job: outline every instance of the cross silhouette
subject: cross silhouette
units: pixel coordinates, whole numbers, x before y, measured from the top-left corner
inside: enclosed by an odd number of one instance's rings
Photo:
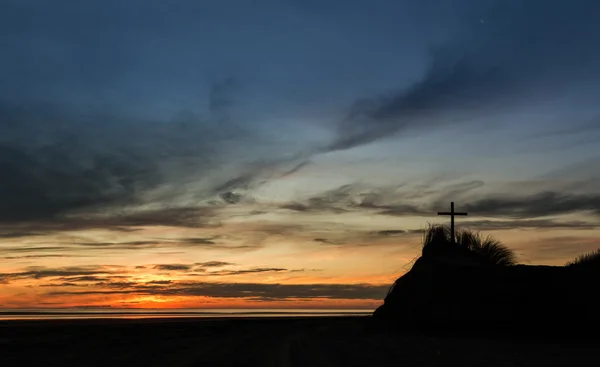
[[[467,216],[467,212],[455,212],[454,209],[454,202],[451,202],[451,208],[450,212],[438,212],[438,215],[450,215],[451,219],[451,239],[452,243],[455,243],[455,227],[454,216],[456,215],[463,216]]]

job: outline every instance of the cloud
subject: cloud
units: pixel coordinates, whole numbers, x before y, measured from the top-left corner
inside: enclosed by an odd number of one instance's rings
[[[479,190],[486,185],[483,181],[473,180],[463,182],[446,184],[437,182],[433,185],[400,185],[392,187],[381,187],[358,184],[345,185],[318,194],[303,201],[283,204],[279,207],[289,210],[304,213],[343,213],[360,212],[371,215],[383,215],[387,216],[436,218],[438,211],[446,209],[451,200],[457,200],[458,210],[468,212],[469,217],[462,220],[465,224],[478,229],[486,230],[520,228],[556,228],[589,229],[597,228],[598,223],[568,220],[541,219],[543,217],[558,216],[578,213],[591,215],[593,219],[600,217],[600,194],[591,191],[587,193],[580,188],[588,188],[592,182],[571,183],[564,189],[555,184],[556,191],[547,190],[551,182],[544,186],[539,184],[526,187],[521,183],[515,183],[514,188],[509,185],[495,187],[496,194],[489,190]],[[374,237],[388,235],[400,235],[402,230],[383,230],[373,233]],[[340,244],[329,238],[317,237],[313,241],[331,244]],[[407,229],[405,234],[414,234],[413,229]],[[516,189],[523,189],[521,195]],[[477,220],[478,216],[486,219]]]
[[[283,268],[250,268],[252,269],[230,270],[226,270],[214,271],[207,273],[207,275],[214,276],[227,276],[242,275],[260,273],[269,273],[276,272],[274,273],[283,272],[290,272],[294,271],[296,272],[299,270],[290,270]]]
[[[191,265],[183,264],[158,264],[160,265],[156,265],[152,268],[159,270],[164,271],[186,271],[191,270],[192,266]]]
[[[42,287],[50,287],[54,288],[59,287],[79,287],[82,285],[80,284],[65,282],[61,282],[63,283],[57,283],[43,284],[39,286]]]
[[[342,213],[359,210],[398,210],[396,211],[405,210],[406,215],[413,214],[417,214],[420,210],[416,207],[406,204],[402,205],[398,204],[390,204],[391,201],[396,201],[401,199],[401,195],[396,189],[400,186],[392,187],[379,187],[357,184],[347,184],[318,194],[303,201],[282,204],[280,208],[298,212],[319,212]]]
[[[600,223],[591,223],[580,221],[560,221],[545,219],[525,219],[521,220],[479,220],[462,222],[461,225],[464,226],[479,230],[492,230],[515,229],[572,229],[591,230],[600,228]]]
[[[11,256],[3,257],[3,259],[11,260],[24,259],[31,259],[52,258],[59,258],[76,257],[76,255],[58,254],[39,254],[35,255],[31,255],[15,256]]]
[[[439,120],[439,111],[445,109],[453,109],[459,106],[463,108],[475,107],[477,102],[489,102],[496,95],[506,93],[508,80],[501,69],[497,69],[492,67],[487,70],[480,70],[469,60],[465,58],[456,61],[448,60],[439,60],[442,56],[437,56],[438,60],[433,62],[431,68],[422,81],[403,92],[382,97],[374,100],[357,102],[352,108],[350,113],[340,124],[338,128],[338,137],[325,151],[331,151],[342,150],[364,145],[400,132],[418,129],[426,131],[444,122]],[[482,87],[477,86],[482,83]]]
[[[29,232],[37,236],[41,236],[63,231],[73,231],[91,229],[101,229],[122,232],[133,232],[140,229],[135,227],[156,226],[164,226],[194,228],[214,228],[220,226],[217,208],[207,206],[166,208],[158,209],[141,209],[121,210],[117,212],[107,212],[101,211],[84,215],[74,214],[42,219],[36,221],[0,222],[0,230],[13,235],[4,238],[27,237]],[[146,241],[135,243],[121,243],[122,246],[129,245],[133,246],[152,245]],[[89,243],[90,246],[102,246],[102,243]],[[120,244],[114,242],[115,246]]]
[[[122,276],[109,276],[111,277],[103,276],[92,275],[76,276],[71,275],[69,276],[64,276],[58,279],[63,280],[67,280],[70,282],[74,283],[85,282],[83,283],[92,282],[109,282],[111,279],[116,278],[114,279],[122,278]]]
[[[175,248],[184,250],[199,247],[209,250],[250,251],[255,250],[263,246],[259,243],[248,244],[224,243],[218,243],[201,238],[169,239],[155,239],[151,238],[147,240],[115,242],[64,242],[59,245],[53,246],[41,246],[37,244],[32,244],[20,243],[12,245],[7,245],[0,247],[0,255],[4,255],[5,259],[65,258],[68,257],[92,257],[107,251],[136,251],[146,249],[173,249]],[[184,252],[160,252],[163,254],[180,254]]]
[[[469,15],[462,19],[463,28],[457,32],[448,32],[445,44],[433,46],[431,63],[421,79],[406,89],[384,95],[357,101],[337,127],[337,136],[323,151],[332,151],[352,148],[397,134],[415,131],[428,132],[440,125],[457,124],[457,119],[465,121],[493,110],[497,112],[511,105],[518,106],[522,98],[527,98],[529,102],[541,101],[553,95],[569,92],[568,87],[573,83],[598,80],[600,55],[595,45],[600,43],[600,27],[594,16],[600,8],[594,0],[559,1],[507,0],[494,2],[469,3]]]
[[[482,181],[474,180],[453,184],[437,184],[433,186],[425,185],[420,187],[400,185],[394,187],[384,186],[344,185],[307,200],[301,211],[310,210],[320,211],[335,210],[344,211],[361,209],[378,210],[380,214],[397,215],[432,216],[441,208],[447,206],[449,202],[457,198],[461,200],[460,207],[467,211],[480,215],[497,215],[511,217],[534,217],[589,211],[600,214],[600,194],[593,191],[581,192],[581,190],[571,191],[570,188],[589,187],[592,182],[584,181],[572,182],[563,189],[560,185],[555,185],[556,189],[539,191],[541,185],[534,186],[529,189],[530,193],[503,192],[506,188],[501,186],[495,189],[501,193],[492,194],[488,191],[478,191],[486,184]]]
[[[0,274],[0,279],[39,279],[57,277],[84,276],[90,275],[94,276],[96,275],[111,274],[115,271],[108,270],[100,266],[86,266],[84,267],[65,267],[57,268],[35,267],[30,267],[26,269],[26,271],[14,273],[6,273]]]
[[[197,263],[193,265],[197,265],[201,267],[206,268],[220,267],[236,265],[235,263],[219,261],[209,261],[207,262]]]
[[[343,242],[334,240],[323,238],[316,238],[312,241],[324,244],[333,245],[341,245],[345,243]]]
[[[81,266],[77,267],[60,267],[56,268],[42,267],[27,267],[22,271],[11,273],[0,273],[0,278],[4,283],[15,280],[30,279],[39,280],[49,278],[71,283],[94,283],[104,286],[126,288],[140,283],[136,279],[138,273],[129,271],[128,267],[102,266]],[[161,272],[168,272],[189,277],[215,277],[270,273],[295,273],[309,271],[305,269],[290,269],[274,267],[254,267],[250,268],[226,269],[207,271],[211,269],[220,268],[236,265],[230,262],[214,261],[191,264],[174,263],[168,264],[156,264],[148,266],[136,266],[131,268],[137,270],[141,269],[156,270],[155,274],[165,274]]]
[[[358,184],[347,184],[318,194],[303,201],[282,204],[280,208],[298,212],[314,212],[343,213],[355,211],[365,211],[378,212],[382,214],[414,216],[425,215],[431,214],[417,204],[412,202],[408,198],[410,191],[402,185],[388,186],[378,186]]]
[[[379,230],[381,231],[377,231],[376,234],[382,236],[393,236],[402,234],[406,234],[408,232],[405,230]]]
[[[494,195],[471,201],[461,205],[463,209],[470,213],[482,216],[514,218],[532,218],[581,212],[590,212],[596,216],[600,215],[600,194],[575,194],[548,191],[538,193],[533,195],[521,197],[512,195]]]
[[[552,191],[545,191],[527,195],[507,194],[482,194],[464,197],[459,205],[460,211],[466,212],[471,216],[479,216],[497,218],[512,218],[516,219],[535,218],[576,213],[589,213],[596,216],[600,215],[600,194],[590,193],[585,194],[563,193]],[[444,207],[448,204],[448,200],[442,200],[435,198],[419,206],[396,204],[381,205],[377,206],[381,215],[403,216],[410,215],[427,217],[434,216],[437,210]],[[520,224],[527,225],[526,221]],[[448,197],[444,193],[443,197]]]
[[[35,246],[25,245],[18,245],[20,246],[4,247],[0,247],[0,253],[10,254],[17,253],[15,254],[28,253],[33,253],[54,252],[60,252],[65,251],[71,248],[68,246],[41,246],[33,245]]]
[[[127,267],[103,265],[98,266],[60,267],[56,268],[40,267],[29,267],[16,273],[0,273],[0,282],[5,283],[21,280],[37,280],[46,288],[59,288],[44,295],[52,296],[73,295],[71,296],[120,294],[174,296],[198,296],[236,298],[247,298],[254,297],[280,299],[296,298],[305,299],[313,298],[334,299],[381,299],[387,289],[388,285],[358,284],[281,284],[202,282],[165,279],[141,281],[135,272],[129,273]],[[289,269],[273,267],[263,267],[205,272],[205,269],[234,265],[228,262],[211,261],[197,264],[156,264],[151,267],[158,271],[171,271],[196,277],[219,276],[230,276],[273,273],[295,273],[309,271],[320,271],[316,269]],[[80,287],[80,290],[70,291],[61,288],[73,288]],[[193,269],[195,273],[189,273]]]
[[[129,227],[155,225],[198,227],[218,223],[219,208],[243,202],[246,191],[303,166],[297,156],[273,153],[276,148],[263,138],[260,131],[241,127],[234,121],[221,122],[218,126],[196,114],[177,117],[172,121],[158,121],[133,117],[115,110],[100,112],[75,109],[62,104],[41,105],[25,101],[17,103],[0,100],[0,172],[5,178],[0,183],[0,224],[7,227],[6,236],[27,236],[55,230],[99,227],[120,231],[136,230]],[[214,86],[211,97],[212,109],[223,109],[226,105],[214,99],[223,99],[221,87]],[[30,230],[10,230],[28,225]],[[259,143],[262,149],[246,149]]]
[[[216,244],[213,238],[183,238],[183,239],[176,240],[178,241],[186,244],[197,245],[214,245]]]
[[[0,238],[7,239],[15,238],[30,237],[35,236],[39,236],[43,235],[41,233],[31,232],[23,231],[25,232],[10,232],[0,233]]]
[[[306,160],[299,163],[298,164],[287,171],[284,172],[281,176],[281,178],[284,178],[293,175],[297,173],[312,163],[310,160]]]
[[[240,298],[257,297],[281,300],[286,299],[310,299],[314,298],[329,299],[383,299],[390,285],[354,284],[271,284],[249,283],[204,283],[178,282],[164,285],[156,284],[147,285],[139,284],[131,284],[129,289],[105,289],[78,291],[55,291],[47,294],[53,296],[75,296],[121,294],[140,295],[183,296],[197,296],[227,298]]]

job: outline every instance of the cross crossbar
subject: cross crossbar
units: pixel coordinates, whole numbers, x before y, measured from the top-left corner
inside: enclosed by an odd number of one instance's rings
[[[449,215],[451,218],[451,239],[452,243],[455,243],[455,229],[454,231],[455,225],[455,216],[467,216],[467,212],[455,212],[454,209],[454,202],[451,202],[451,208],[450,212],[438,212],[438,215]]]

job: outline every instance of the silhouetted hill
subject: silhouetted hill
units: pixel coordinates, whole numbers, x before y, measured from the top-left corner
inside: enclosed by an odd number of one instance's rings
[[[426,238],[422,256],[416,261],[411,270],[396,281],[386,297],[383,305],[376,310],[373,316],[377,324],[402,329],[417,329],[476,330],[493,332],[508,331],[518,333],[531,331],[581,329],[593,323],[600,324],[600,300],[596,293],[600,277],[600,268],[593,266],[544,266],[510,265],[510,261],[499,263],[482,259],[481,253],[469,254],[464,245],[439,242],[432,245],[429,232]],[[590,265],[590,258],[597,258],[590,254],[585,258]],[[428,231],[440,231],[438,225]],[[500,250],[504,247],[499,243],[495,243]]]

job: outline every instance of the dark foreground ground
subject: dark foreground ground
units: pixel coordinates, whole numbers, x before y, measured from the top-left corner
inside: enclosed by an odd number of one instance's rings
[[[126,320],[24,321],[0,321],[0,366],[48,365],[89,366],[337,366],[441,366],[448,365],[465,366],[577,366],[600,365],[600,345],[597,341],[580,341],[519,339],[448,335],[393,334],[372,330],[366,317],[308,317],[300,318]]]

